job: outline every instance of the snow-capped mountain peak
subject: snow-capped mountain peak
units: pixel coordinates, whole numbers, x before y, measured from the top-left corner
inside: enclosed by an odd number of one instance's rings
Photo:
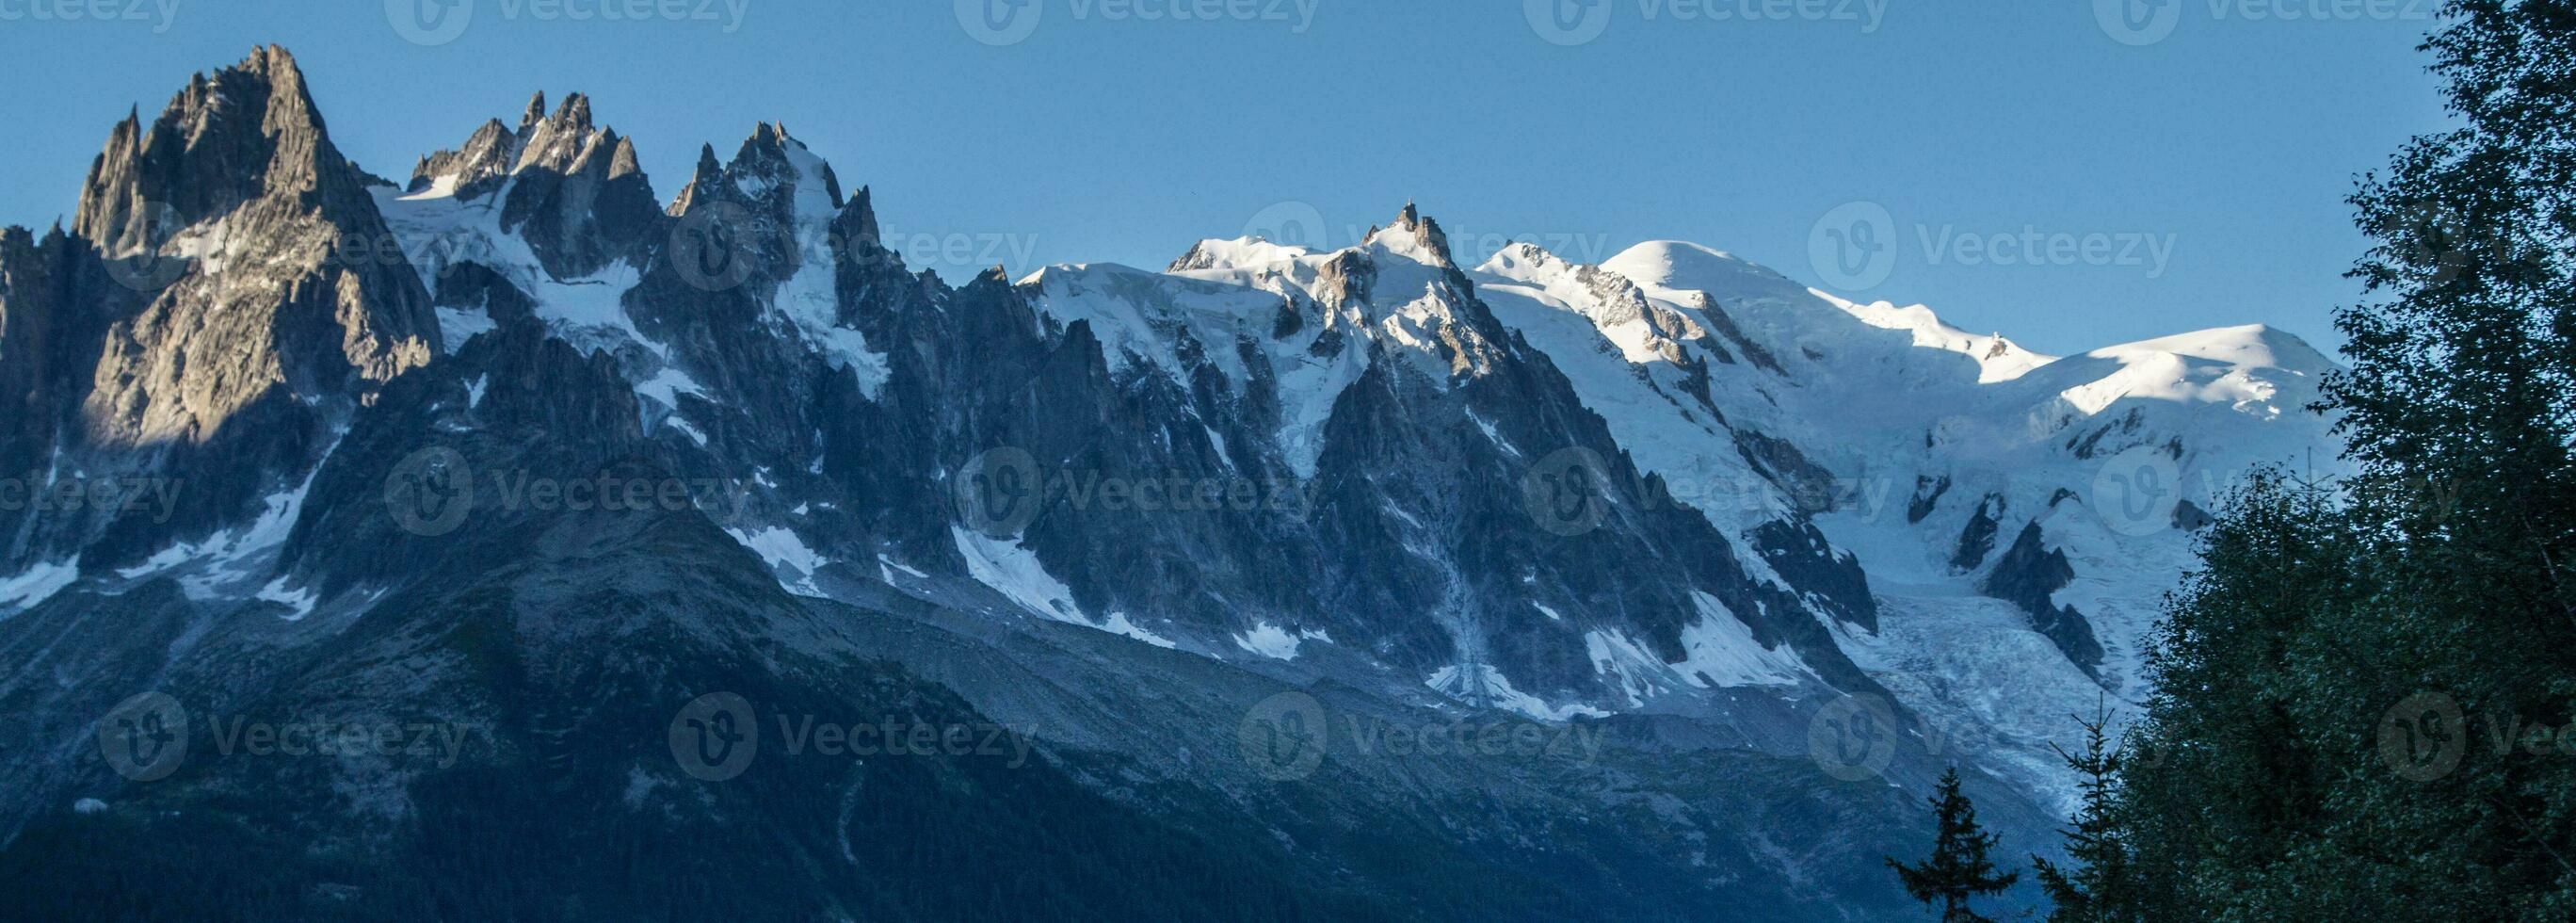
[[[1210,239],[1202,240],[1168,266],[1166,271],[1173,273],[1268,266],[1312,256],[1314,252],[1310,247],[1274,243],[1258,236],[1248,236],[1231,239]]]

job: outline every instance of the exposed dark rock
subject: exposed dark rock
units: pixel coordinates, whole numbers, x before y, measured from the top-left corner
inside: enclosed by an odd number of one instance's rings
[[[2033,629],[2050,639],[2068,659],[2089,674],[2096,673],[2105,654],[2088,620],[2072,606],[2057,606],[2051,596],[2076,576],[2062,550],[2045,549],[2042,529],[2035,521],[2027,524],[1980,586],[1984,594],[2013,603],[2031,615]]]
[[[1971,571],[1982,565],[1993,549],[1999,530],[1998,518],[2004,500],[1998,495],[1988,494],[1980,503],[1963,528],[1950,563],[1953,570],[1961,572]]]
[[[1938,502],[1951,486],[1951,480],[1946,474],[1936,478],[1931,476],[1919,476],[1912,496],[1908,502],[1908,523],[1919,523],[1936,509]]]

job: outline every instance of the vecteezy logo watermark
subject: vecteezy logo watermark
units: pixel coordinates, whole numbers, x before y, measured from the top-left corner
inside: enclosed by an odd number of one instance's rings
[[[46,23],[116,22],[135,23],[150,23],[153,34],[165,33],[172,26],[180,0],[0,0],[0,23],[27,21]]]
[[[351,758],[414,759],[443,769],[453,766],[462,756],[469,738],[482,727],[451,722],[339,719],[268,721],[239,717],[208,716],[207,726],[217,757]]]
[[[72,514],[87,510],[112,513],[149,513],[155,523],[168,523],[173,516],[185,480],[144,476],[74,477],[51,480],[51,475],[32,471],[21,477],[0,478],[0,511],[32,511],[48,514]]]
[[[1860,201],[1843,204],[1828,212],[1811,228],[1809,244],[1810,264],[1827,286],[1846,291],[1865,291],[1883,283],[1892,274],[1897,258],[1895,243],[1897,237],[1894,218],[1885,207],[1873,202]]]
[[[2532,757],[2576,757],[2576,723],[2561,724],[2530,720],[2521,715],[2489,714],[2473,722],[2456,698],[2439,692],[2416,692],[2384,712],[2376,729],[2382,761],[2401,778],[2420,783],[2436,781],[2454,772],[2472,752],[2473,741],[2484,740],[2484,752],[2499,760],[2513,757],[2518,753]]]
[[[2401,778],[2425,783],[2441,778],[2456,769],[2468,750],[2469,733],[2463,712],[2456,700],[2445,694],[2427,692],[2409,696],[2387,711],[2379,722],[2378,741],[2383,759]]]
[[[2108,527],[2122,535],[2145,536],[2173,527],[2175,512],[2183,500],[2184,478],[2175,462],[2163,448],[2143,446],[2124,451],[2105,461],[2092,482],[2091,506]]]
[[[742,774],[749,766],[761,746],[756,719],[748,700],[730,691],[702,695],[679,710],[668,727],[668,741],[675,762],[685,774],[703,781],[725,782]]]
[[[1256,213],[1246,224],[1242,236],[1266,241],[1275,244],[1321,250],[1328,247],[1326,219],[1317,207],[1303,201],[1283,201],[1266,207]]]
[[[2391,267],[2427,285],[2438,286],[2455,281],[2477,264],[2501,267],[2515,263],[2518,257],[2510,237],[2481,235],[2476,231],[2482,224],[2435,200],[2413,200],[2376,208],[2367,219],[2372,235],[2381,241],[2381,249]]]
[[[1287,23],[1292,33],[1302,35],[1311,28],[1320,0],[1067,0],[1068,16],[1075,21],[1205,23],[1222,21]],[[977,42],[998,47],[1018,44],[1033,34],[1044,14],[1045,0],[955,0],[955,14],[962,29]]]
[[[177,282],[189,269],[191,261],[182,255],[165,252],[164,247],[183,229],[180,217],[171,206],[157,201],[145,201],[138,204],[128,218],[128,227],[139,229],[141,236],[138,249],[126,256],[105,260],[105,269],[112,281],[127,289],[149,295],[157,293]]]
[[[996,539],[1014,539],[1032,524],[1045,499],[1044,479],[1033,454],[1015,447],[1003,447],[978,454],[956,473],[953,485],[962,522],[969,528]]]
[[[1541,529],[1559,536],[1581,535],[1601,526],[1609,512],[1610,472],[1599,453],[1576,445],[1552,452],[1527,471],[1521,484],[1524,510]]]
[[[1148,514],[1273,513],[1301,522],[1312,513],[1319,483],[1298,479],[1265,479],[1187,474],[1131,474],[1072,469],[1045,470],[1031,453],[1015,447],[1002,447],[979,453],[953,473],[951,484],[962,523],[989,537],[1008,540],[1020,536],[1046,507],[1057,505],[1075,511],[1097,510]]]
[[[1810,756],[1828,776],[1847,783],[1878,777],[1893,761],[1899,725],[1887,700],[1873,694],[1844,695],[1822,706],[1809,723],[1808,742]]]
[[[1856,24],[1862,34],[1876,34],[1884,21],[1888,0],[1636,0],[1638,18],[1646,22],[1717,23],[1826,22]],[[1523,0],[1525,18],[1535,34],[1552,44],[1571,47],[1595,41],[1606,31],[1617,0]]]
[[[2171,264],[2177,243],[2175,235],[2138,232],[2094,232],[2048,231],[2028,224],[2016,230],[1983,233],[1964,230],[1955,224],[1916,223],[1913,228],[1922,263],[1927,266],[2010,267],[2094,267],[2143,269],[2147,279],[2162,278]],[[1851,292],[1867,291],[1885,282],[1899,264],[1902,251],[1896,218],[1878,202],[1857,201],[1835,207],[1811,228],[1809,247],[1811,266],[1828,287]]]
[[[740,30],[750,0],[479,0],[494,7],[503,20],[550,22],[687,22],[720,24],[720,31],[728,35]],[[386,19],[398,36],[414,44],[433,47],[448,44],[463,34],[473,21],[478,0],[385,0]]]
[[[605,473],[579,478],[540,477],[523,470],[489,470],[489,482],[480,488],[461,454],[444,447],[430,447],[415,452],[391,469],[385,484],[386,503],[398,526],[416,535],[433,538],[456,529],[481,498],[488,509],[551,512],[678,512],[686,510],[720,510],[727,516],[738,516],[749,501],[750,485],[713,478],[629,477]]]
[[[1326,713],[1319,702],[1305,693],[1292,691],[1276,694],[1256,704],[1238,726],[1238,745],[1242,757],[1258,776],[1273,781],[1292,781],[1309,776],[1322,764],[1329,740]]]
[[[279,721],[209,714],[203,724],[215,757],[294,758],[412,758],[446,768],[456,764],[477,727],[450,722],[312,718]],[[175,698],[160,692],[146,692],[125,700],[103,718],[96,730],[101,753],[112,770],[131,781],[154,782],[171,776],[188,757],[191,740],[189,711]]]
[[[1889,512],[1907,510],[1909,498],[1899,489],[1907,485],[1890,476],[1770,476],[1746,470],[1715,474],[1612,467],[1601,454],[1579,446],[1555,450],[1527,470],[1521,482],[1521,499],[1525,512],[1544,530],[1564,536],[1581,535],[1605,524],[1613,504],[1640,510],[1688,509],[1710,513],[1737,512],[1776,515],[1784,504],[1812,515],[1847,511],[1865,522],[1876,522]]]
[[[1005,757],[1004,768],[1016,769],[1026,765],[1035,749],[1033,734],[994,723],[931,723],[888,714],[864,721],[824,720],[812,714],[775,713],[778,758],[819,757],[862,760],[875,757]],[[675,762],[689,777],[712,782],[730,781],[747,771],[764,746],[757,715],[749,701],[736,693],[722,692],[701,696],[676,712],[666,735]]]
[[[757,245],[758,226],[751,211],[734,202],[718,201],[694,205],[670,230],[670,258],[672,266],[684,282],[703,291],[722,291],[741,285],[759,269],[764,257]]]
[[[2407,22],[2427,21],[2435,17],[2441,0],[2204,0],[2213,22],[2351,22],[2368,21]],[[2173,35],[2190,4],[2189,0],[2094,0],[2095,18],[2102,32],[2121,44],[2137,47],[2158,44]]]
[[[1358,714],[1341,714],[1338,725],[1348,741],[1337,745],[1330,740],[1336,724],[1319,701],[1304,692],[1288,691],[1268,697],[1252,707],[1236,728],[1239,754],[1255,774],[1272,781],[1296,781],[1313,775],[1331,751],[1353,758],[1449,757],[1454,758],[1573,758],[1588,766],[1597,759],[1608,728],[1588,721],[1552,725],[1507,718],[1465,719],[1416,723],[1389,722]]]
[[[2155,44],[2170,36],[2179,24],[2186,0],[2094,0],[2094,10],[2097,23],[2106,35],[2125,45],[2142,46]]]
[[[461,36],[471,23],[474,12],[474,0],[385,0],[384,5],[387,21],[398,35],[413,44],[432,47],[446,44]]]
[[[1561,46],[1576,46],[1591,43],[1606,31],[1612,17],[1614,0],[1524,0],[1525,17],[1536,34],[1549,43]]]
[[[1042,0],[955,0],[954,5],[956,17],[961,27],[978,42],[997,47],[1017,44],[1033,34],[1045,12]]]
[[[424,537],[437,537],[457,529],[474,506],[473,473],[460,452],[444,447],[435,446],[415,451],[397,463],[385,478],[384,495],[388,510],[402,530]]]
[[[126,699],[107,714],[98,725],[97,738],[101,753],[113,771],[134,782],[153,782],[167,777],[179,769],[188,749],[187,712],[174,697],[158,692],[145,692]]]

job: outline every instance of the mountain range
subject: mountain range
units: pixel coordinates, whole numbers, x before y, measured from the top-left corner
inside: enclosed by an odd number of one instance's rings
[[[2079,733],[2071,715],[2144,701],[2154,618],[2231,483],[2260,464],[2335,465],[2331,421],[2307,410],[2333,361],[2284,331],[2246,325],[2056,356],[1948,326],[1925,307],[1852,303],[1701,245],[1652,241],[1588,266],[1523,243],[1460,266],[1437,221],[1408,204],[1357,246],[1326,252],[1250,238],[1200,240],[1161,270],[1092,263],[950,280],[908,269],[880,238],[876,201],[776,123],[699,162],[666,200],[583,94],[485,123],[391,181],[341,156],[292,56],[276,47],[192,81],[156,116],[111,127],[70,227],[0,237],[0,707],[29,719],[0,726],[0,876],[37,916],[126,908],[134,918],[1083,918],[1876,919],[1911,907],[1878,860],[1930,839],[1920,796],[1953,764],[2013,850],[2050,853],[2074,789],[2051,746]]]

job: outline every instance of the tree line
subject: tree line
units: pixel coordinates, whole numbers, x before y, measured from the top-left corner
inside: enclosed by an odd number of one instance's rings
[[[2576,581],[2576,203],[2576,1],[2449,0],[2424,45],[2456,128],[2412,139],[2382,171],[2361,176],[2349,201],[2373,244],[2352,270],[2365,299],[2336,313],[2348,369],[2329,376],[2316,411],[2334,415],[2356,475],[2322,482],[2275,470],[2242,485],[2198,538],[2200,565],[2171,596],[2148,657],[2157,692],[2116,740],[2107,715],[2083,721],[2085,745],[2064,754],[2083,782],[2063,865],[2032,859],[2053,921],[2282,920],[2576,920]],[[1952,775],[1933,801],[1941,822],[1933,856],[1917,866],[1892,861],[1909,892],[1953,921],[1984,920],[1969,905],[2011,885]],[[2425,485],[2443,485],[2443,503],[2418,502]]]

